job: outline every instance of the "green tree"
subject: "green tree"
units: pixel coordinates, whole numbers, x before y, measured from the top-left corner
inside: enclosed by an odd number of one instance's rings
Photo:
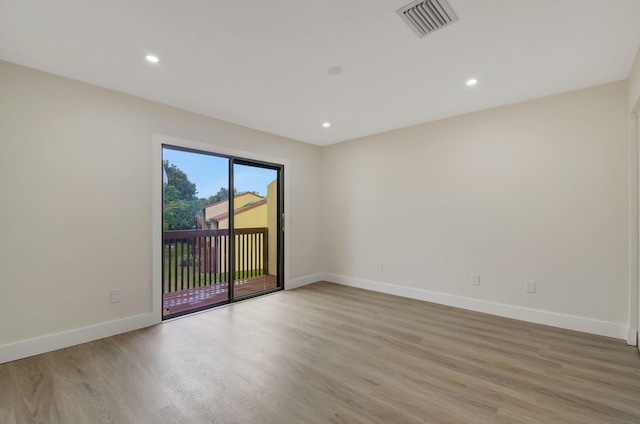
[[[195,196],[197,195],[196,185],[189,180],[187,175],[175,165],[165,160],[163,164],[167,178],[167,182],[164,186],[163,201],[163,228],[166,230],[183,230],[195,228],[196,220],[196,214],[203,206],[203,201]]]
[[[229,198],[229,192],[227,188],[223,187],[221,187],[219,191],[216,194],[212,195],[205,199],[205,203],[208,205],[209,204],[215,203]],[[237,190],[235,190],[236,195],[237,194]]]
[[[196,199],[197,190],[196,189],[196,185],[189,180],[187,175],[175,165],[170,163],[166,159],[163,163],[168,180],[167,187],[172,186],[175,190],[174,194],[178,199],[187,201]]]

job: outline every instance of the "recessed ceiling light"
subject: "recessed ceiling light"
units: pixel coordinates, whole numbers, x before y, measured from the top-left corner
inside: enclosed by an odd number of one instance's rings
[[[147,61],[151,63],[158,63],[159,61],[158,57],[157,57],[153,55],[147,55],[146,58]]]
[[[466,81],[466,85],[470,87],[475,86],[478,82],[478,80],[474,78],[473,78]]]
[[[328,69],[328,73],[332,75],[337,75],[343,72],[343,68],[339,66],[333,66],[329,68]]]
[[[328,122],[325,122],[321,125],[325,128],[328,128],[332,125]]]

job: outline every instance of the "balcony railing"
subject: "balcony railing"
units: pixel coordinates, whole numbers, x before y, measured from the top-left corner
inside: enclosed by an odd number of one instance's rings
[[[229,230],[223,230],[199,230],[165,231],[163,235],[163,294],[212,285],[229,281]],[[235,229],[235,276],[234,281],[268,274],[268,239],[267,228]]]

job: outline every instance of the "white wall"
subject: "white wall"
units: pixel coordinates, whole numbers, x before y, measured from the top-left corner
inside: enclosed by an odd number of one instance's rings
[[[109,335],[100,325],[143,316],[151,311],[152,134],[156,133],[286,159],[291,163],[286,175],[291,176],[289,206],[294,222],[290,227],[291,280],[321,272],[315,258],[320,255],[318,239],[320,151],[317,147],[250,129],[0,61],[0,195],[2,199],[0,211],[0,360],[35,351],[15,349],[25,342],[32,342],[84,328],[84,337]],[[110,289],[122,288],[122,303],[110,304]],[[50,348],[60,347],[59,343],[49,343]],[[125,325],[118,327],[123,331],[131,327]]]
[[[636,113],[640,112],[640,48],[639,48],[633,65],[628,78],[628,101],[629,111]]]
[[[422,290],[447,295],[463,304],[468,299],[513,306],[510,316],[527,315],[530,310],[553,313],[555,317],[584,318],[588,324],[582,330],[590,331],[589,325],[603,324],[601,333],[624,336],[628,320],[628,177],[627,82],[619,82],[416,126],[330,146],[322,150],[324,264],[330,279],[402,293],[396,286],[415,294]],[[538,292],[530,295],[524,292],[525,280],[537,280]],[[481,275],[480,287],[469,284],[473,272]],[[378,261],[384,261],[384,271],[378,271]]]
[[[629,145],[629,153],[630,171],[629,176],[630,188],[629,192],[630,230],[629,242],[630,254],[630,261],[629,314],[630,330],[626,340],[630,344],[638,344],[638,324],[640,320],[640,297],[638,283],[639,276],[638,261],[638,242],[639,238],[638,225],[639,212],[638,203],[639,194],[638,167],[638,144],[639,140],[638,115],[640,111],[640,49],[639,49],[628,78]]]
[[[148,324],[134,318],[147,316],[151,310],[152,137],[153,133],[288,159],[291,253],[291,287],[318,280],[318,276],[373,288],[392,287],[395,293],[437,293],[424,298],[448,302],[454,298],[473,309],[483,301],[493,313],[497,304],[511,307],[504,314],[536,321],[535,311],[583,320],[587,325],[575,328],[615,336],[617,328],[629,326],[629,279],[635,265],[630,261],[634,187],[628,182],[636,160],[630,160],[628,120],[632,96],[640,97],[640,63],[638,59],[629,80],[439,121],[320,148],[0,61],[0,193],[2,200],[0,211],[0,362],[90,339]],[[122,303],[109,304],[109,291],[115,287],[123,288]],[[538,282],[538,294],[524,294],[524,280]],[[470,286],[471,273],[481,273],[481,286]],[[379,262],[384,260],[384,271],[377,271]]]

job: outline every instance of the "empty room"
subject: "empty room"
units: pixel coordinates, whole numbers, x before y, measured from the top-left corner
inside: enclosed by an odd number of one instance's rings
[[[640,423],[639,276],[640,3],[636,0],[477,0],[171,1],[0,0],[0,424],[327,423]]]

